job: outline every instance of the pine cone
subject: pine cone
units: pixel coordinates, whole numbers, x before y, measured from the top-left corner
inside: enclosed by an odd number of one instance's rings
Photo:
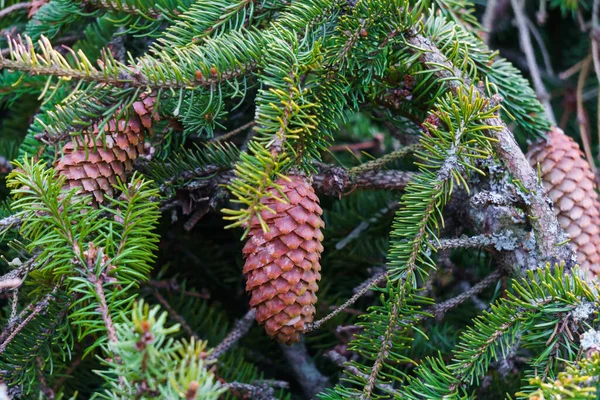
[[[578,256],[578,261],[583,271],[589,271],[594,275],[600,275],[600,204],[594,185],[594,174],[575,141],[564,133],[558,128],[554,128],[547,134],[547,140],[531,147],[527,155],[532,166],[536,169],[539,162],[543,183],[549,195],[554,204],[556,215],[561,226],[569,236]]]
[[[105,134],[105,147],[101,140],[94,139],[99,133],[98,127],[95,123],[91,129],[83,134],[81,138],[76,138],[62,148],[63,155],[55,165],[55,169],[61,174],[66,176],[66,189],[77,187],[81,188],[80,192],[93,194],[94,202],[102,203],[105,195],[114,196],[113,185],[117,184],[117,176],[124,182],[126,178],[126,173],[132,169],[132,163],[143,151],[144,145],[145,129],[149,129],[152,124],[152,114],[156,120],[158,116],[153,111],[156,98],[151,95],[145,95],[133,104],[135,114],[130,117],[127,123],[123,120],[111,120],[104,126]]]
[[[311,186],[301,176],[289,176],[290,181],[281,178],[275,182],[290,201],[282,202],[281,194],[274,188],[269,188],[270,192],[281,200],[268,196],[262,199],[261,203],[269,206],[274,213],[267,210],[261,212],[261,216],[269,228],[268,232],[264,233],[257,217],[252,220],[249,233],[249,239],[242,251],[246,259],[243,271],[247,279],[246,290],[251,294],[250,307],[257,309],[256,318],[260,324],[265,324],[267,334],[280,342],[288,344],[298,342],[308,323],[312,322],[315,310],[317,283],[320,279],[320,253],[324,250],[322,245],[323,235],[320,229],[325,225],[320,216],[323,212],[319,205],[319,200]]]

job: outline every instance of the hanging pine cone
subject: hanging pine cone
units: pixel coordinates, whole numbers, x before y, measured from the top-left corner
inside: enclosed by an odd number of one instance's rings
[[[105,135],[105,144],[100,140],[93,139],[99,134],[98,126],[94,124],[91,129],[83,134],[81,138],[75,138],[64,146],[62,150],[63,155],[55,165],[55,169],[61,174],[66,176],[66,189],[77,187],[81,188],[80,192],[92,194],[95,202],[102,203],[105,195],[114,196],[113,185],[117,184],[117,177],[124,182],[126,177],[126,173],[132,169],[132,163],[143,151],[144,146],[145,130],[150,128],[152,124],[152,117],[158,119],[157,113],[153,113],[156,98],[152,95],[144,95],[132,105],[136,115],[131,115],[128,121],[111,119],[104,127]]]
[[[554,128],[547,134],[547,140],[531,147],[527,155],[532,166],[536,169],[539,162],[543,183],[554,205],[558,220],[561,226],[569,236],[578,256],[578,261],[584,271],[589,271],[594,275],[600,275],[600,204],[594,185],[594,174],[575,141],[564,133],[558,128]]]
[[[256,309],[256,320],[265,326],[267,334],[282,343],[291,344],[297,342],[308,324],[313,320],[315,310],[317,283],[320,279],[320,255],[323,249],[322,243],[323,235],[320,229],[325,225],[320,216],[323,212],[319,205],[319,200],[311,186],[301,176],[289,176],[290,181],[281,178],[275,182],[290,201],[283,202],[272,197],[264,197],[261,202],[276,212],[262,211],[261,215],[270,230],[264,233],[256,216],[251,222],[248,241],[242,251],[246,259],[243,271],[247,279],[246,289],[251,295],[250,306]],[[274,187],[269,191],[281,200],[281,195]]]

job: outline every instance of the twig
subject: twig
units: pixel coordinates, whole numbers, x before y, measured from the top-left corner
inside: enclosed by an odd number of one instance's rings
[[[37,355],[36,359],[37,372],[38,380],[40,384],[41,388],[41,392],[45,395],[46,398],[50,399],[54,399],[54,392],[48,385],[45,377],[43,373],[43,362],[42,357],[38,356]]]
[[[373,287],[385,282],[389,274],[389,270],[382,270],[366,281],[362,283],[356,288],[354,290],[354,295],[332,312],[321,319],[314,322],[306,327],[305,333],[307,333],[315,330],[341,312],[345,309],[353,304]]]
[[[531,41],[530,32],[524,12],[524,2],[520,0],[511,0],[511,4],[514,12],[519,34],[519,39],[522,49],[525,54],[526,58],[537,97],[543,105],[546,111],[546,115],[551,122],[555,125],[556,121],[549,99],[550,98],[541,78],[540,72],[535,57]]]
[[[592,56],[594,68],[597,80],[600,86],[600,66],[599,41],[600,29],[599,18],[598,14],[600,13],[600,0],[594,0],[593,4],[591,22],[592,26],[591,33]],[[599,148],[600,146],[600,96],[598,96],[597,103],[598,101],[597,122],[597,130],[599,137]],[[590,165],[592,162],[590,159]]]
[[[0,10],[0,19],[7,16],[13,12],[16,11],[29,8],[34,3],[30,2],[24,2],[20,3],[17,3]]]
[[[0,156],[0,173],[6,174],[12,171],[12,166],[9,160],[6,158],[2,156]]]
[[[205,358],[208,360],[216,360],[238,342],[250,329],[254,323],[256,310],[252,309],[245,314],[243,318],[236,322],[234,327],[223,340],[220,344],[216,346],[210,354]]]
[[[180,292],[187,297],[195,297],[203,299],[209,299],[210,295],[204,287],[201,293],[187,290],[183,290],[180,284],[174,279],[171,279],[167,281],[161,280],[150,280],[147,284],[153,288],[169,290]]]
[[[374,160],[369,161],[357,166],[350,169],[349,172],[351,175],[355,175],[363,173],[372,170],[379,170],[387,164],[398,159],[422,149],[422,145],[418,144],[414,144],[412,145],[406,146],[398,150],[394,151]]]
[[[309,355],[303,340],[290,346],[279,344],[283,353],[294,373],[298,382],[301,386],[306,397],[313,399],[317,394],[321,392],[330,385],[328,378],[322,374],[317,368],[313,360]]]
[[[430,244],[437,251],[461,248],[494,248],[499,251],[508,250],[514,250],[517,246],[517,238],[509,231],[496,234],[484,234],[468,237],[463,237],[452,239],[442,239],[438,241],[431,241]]]
[[[584,63],[589,59],[591,59],[592,55],[588,55],[586,58],[578,62],[572,66],[565,70],[559,73],[558,76],[560,79],[564,80],[569,78],[580,71],[581,70]]]
[[[238,382],[232,382],[225,384],[228,390],[239,393],[243,393],[249,396],[249,398],[257,400],[278,400],[275,396],[275,388],[288,388],[289,384],[284,381],[273,381],[265,380],[263,381],[256,381],[251,384]]]
[[[22,280],[18,278],[8,278],[10,279],[6,279],[0,280],[0,292],[3,290],[9,289],[11,290],[20,287],[22,283]]]
[[[199,339],[199,337],[192,329],[187,322],[169,303],[158,291],[157,289],[153,289],[153,295],[166,310],[171,317],[172,318],[179,323],[189,336],[196,338],[194,339]]]
[[[332,350],[323,355],[352,375],[361,377],[366,380],[370,377],[361,371],[353,365],[348,363],[348,359],[334,350]],[[392,385],[376,382],[376,387],[387,393],[392,395],[394,399],[395,398],[402,398],[402,396]]]
[[[89,281],[94,284],[95,291],[98,299],[101,316],[107,331],[107,336],[110,342],[116,343],[118,340],[115,327],[113,322],[107,302],[103,286],[103,280],[96,277],[93,271],[88,277]]]
[[[502,277],[502,273],[498,270],[492,273],[466,291],[453,298],[432,306],[425,310],[425,314],[430,314],[439,319],[450,310],[456,307],[480,293],[485,289],[496,282]],[[422,314],[417,317],[417,322],[427,317],[427,315]]]
[[[56,392],[57,391],[62,387],[64,382],[67,378],[70,375],[75,371],[81,362],[82,358],[81,354],[78,354],[77,356],[65,371],[61,374],[62,376],[55,381],[52,390]]]
[[[483,31],[482,38],[484,42],[489,45],[490,37],[494,30],[494,21],[496,20],[497,16],[498,0],[488,0],[485,11],[482,18],[482,25]]]
[[[577,116],[577,120],[585,154],[589,164],[595,175],[596,172],[596,168],[591,149],[591,135],[590,130],[589,117],[583,103],[583,90],[590,70],[591,58],[587,58],[584,62],[578,79],[576,91]]]
[[[236,135],[254,126],[257,123],[253,120],[227,133],[217,137],[212,138],[210,141],[212,142],[227,140]]]
[[[0,344],[0,355],[5,351],[7,347],[10,343],[22,329],[38,315],[47,309],[50,303],[54,298],[55,292],[59,286],[56,286],[51,293],[47,294],[44,298],[34,305],[30,304],[24,311],[31,310],[31,313],[24,319],[14,328],[9,324],[2,333],[0,340],[3,340]]]
[[[0,219],[0,233],[1,233],[11,228],[19,228],[22,222],[21,218],[14,215],[10,216],[3,219]]]
[[[531,20],[527,18],[527,24],[529,29],[533,35],[536,41],[542,55],[546,72],[550,76],[555,76],[552,66],[549,54],[542,37],[538,30]]]

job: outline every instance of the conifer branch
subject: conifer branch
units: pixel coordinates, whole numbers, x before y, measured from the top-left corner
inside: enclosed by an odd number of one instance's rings
[[[537,246],[543,259],[550,260],[567,260],[574,265],[575,256],[570,246],[565,245],[567,239],[548,201],[543,188],[539,183],[537,177],[514,138],[513,134],[499,117],[487,119],[489,125],[498,128],[491,133],[496,140],[492,143],[497,155],[515,179],[519,181],[525,191],[529,202],[525,206],[537,238]],[[468,78],[464,77],[461,71],[454,67],[431,41],[420,35],[414,33],[407,35],[407,42],[413,46],[412,50],[418,55],[421,62],[425,67],[431,69],[438,78],[445,79],[448,89],[453,92],[457,92],[459,88],[470,83]],[[496,97],[490,105],[501,100]],[[483,89],[478,88],[479,92],[484,96]]]

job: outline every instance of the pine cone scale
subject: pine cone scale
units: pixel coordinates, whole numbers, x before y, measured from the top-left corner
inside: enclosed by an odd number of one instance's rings
[[[74,188],[79,187],[82,191],[93,195],[94,203],[103,203],[105,193],[112,197],[114,193],[112,186],[116,184],[118,177],[121,181],[125,181],[127,173],[132,170],[132,163],[143,151],[145,129],[150,128],[152,117],[159,119],[154,110],[155,97],[150,95],[132,104],[135,114],[128,121],[111,119],[102,129],[105,134],[104,142],[98,139],[100,131],[97,125],[93,125],[88,132],[84,132],[83,138],[76,138],[64,145],[62,150],[63,154],[55,165],[56,170],[67,178],[65,188]]]
[[[246,260],[243,271],[247,278],[246,290],[251,293],[250,306],[257,309],[256,318],[259,323],[264,324],[267,334],[281,342],[289,344],[296,342],[308,323],[312,322],[315,310],[317,283],[320,278],[320,254],[323,250],[321,243],[323,222],[321,218],[322,210],[318,204],[318,198],[309,184],[301,177],[293,176],[288,179],[281,179],[276,182],[280,189],[272,188],[268,190],[273,196],[267,196],[260,201],[270,209],[261,211],[260,217],[269,228],[268,232],[263,232],[258,216],[253,218],[250,225],[249,238],[242,251]]]

